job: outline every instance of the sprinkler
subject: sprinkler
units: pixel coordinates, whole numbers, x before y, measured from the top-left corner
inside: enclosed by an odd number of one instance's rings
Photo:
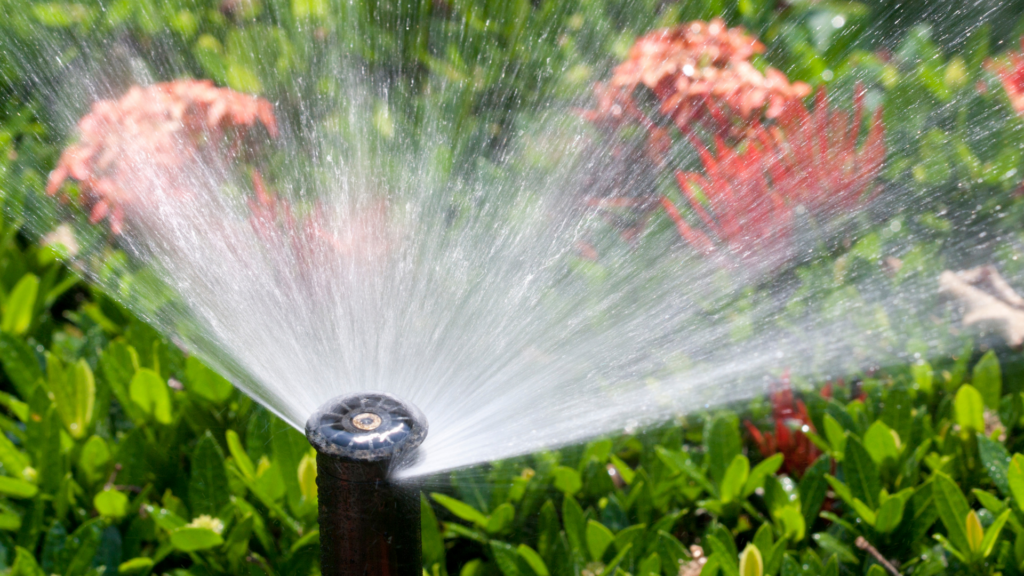
[[[327,576],[421,576],[420,503],[418,493],[389,480],[389,473],[414,459],[414,451],[427,434],[427,421],[417,409],[387,394],[369,393],[335,398],[328,402],[309,418],[306,425],[306,436],[317,452],[319,520],[322,575]]]

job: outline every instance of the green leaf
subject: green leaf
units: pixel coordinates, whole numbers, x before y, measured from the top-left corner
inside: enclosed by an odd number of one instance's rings
[[[233,430],[229,429],[226,433],[226,442],[231,456],[242,474],[250,481],[255,480],[256,474],[255,466],[243,446],[237,433]]]
[[[826,436],[832,448],[833,453],[837,461],[842,461],[846,442],[846,435],[845,431],[836,419],[830,414],[824,415],[824,425]]]
[[[599,576],[610,576],[614,574],[623,560],[632,548],[632,544],[626,546],[623,550],[619,551],[616,555],[605,567],[600,573]]]
[[[827,495],[828,485],[824,476],[830,471],[832,464],[831,458],[827,454],[823,454],[806,470],[798,485],[798,491],[800,495],[801,511],[804,517],[806,527],[810,530],[816,520]]]
[[[660,556],[655,551],[649,555],[641,562],[639,571],[637,572],[638,576],[660,576],[661,572],[661,567],[662,565]]]
[[[214,516],[229,502],[230,495],[224,459],[220,448],[208,430],[199,440],[192,452],[191,465],[191,471],[188,487],[189,507],[194,517],[203,514]]]
[[[6,374],[21,398],[25,400],[31,399],[34,389],[43,378],[43,374],[37,356],[24,339],[15,337],[6,333],[0,333],[0,361]]]
[[[485,527],[488,522],[488,517],[468,504],[446,495],[438,493],[431,493],[431,497],[439,504],[445,508],[454,515],[461,519],[481,527]]]
[[[885,569],[881,567],[881,566],[877,564],[873,564],[868,570],[866,576],[889,576]]]
[[[1013,497],[1019,508],[1024,509],[1024,455],[1019,454],[1015,454],[1012,459],[1008,467],[1007,478],[1008,485]]]
[[[26,274],[18,281],[5,301],[2,319],[0,319],[0,331],[10,334],[17,335],[23,334],[28,330],[34,315],[35,304],[38,292],[39,278],[33,274]]]
[[[1011,492],[1007,477],[1009,464],[1011,460],[1010,455],[1002,443],[987,437],[983,434],[979,433],[977,437],[980,458],[983,466],[986,470],[989,477],[1004,496],[1009,496]]]
[[[899,525],[902,520],[905,506],[905,499],[897,494],[884,499],[877,512],[876,516],[875,529],[882,534],[887,534],[891,532]]]
[[[609,546],[615,539],[614,533],[602,524],[594,520],[589,520],[586,529],[587,549],[590,554],[590,559],[597,562],[601,561],[605,552]]]
[[[973,369],[971,382],[973,386],[980,394],[985,406],[994,410],[998,410],[1002,392],[1002,379],[999,361],[993,350],[989,350],[979,360]]]
[[[102,480],[106,477],[111,460],[111,452],[105,440],[101,436],[93,435],[85,443],[82,448],[78,463],[87,483],[92,485]]]
[[[671,469],[684,474],[697,483],[708,493],[713,495],[717,495],[717,489],[707,480],[706,476],[699,468],[695,466],[686,453],[679,451],[675,451],[669,450],[661,446],[656,446],[655,450],[661,461]]]
[[[739,576],[764,576],[764,564],[762,556],[760,552],[756,546],[748,544],[744,550],[740,555],[739,562]]]
[[[971,434],[979,432],[984,432],[984,406],[981,395],[972,385],[962,385],[955,396],[954,404],[957,422],[959,425],[963,434]]]
[[[912,377],[918,389],[925,394],[931,394],[933,389],[934,374],[932,366],[927,362],[923,361],[918,363],[913,363],[910,367]]]
[[[994,514],[998,515],[1008,508],[1007,504],[994,495],[982,489],[974,488],[971,491],[980,504]]]
[[[969,557],[974,558],[980,557],[984,535],[984,531],[977,513],[971,509],[966,516],[964,523],[964,533],[966,537],[967,549],[964,551],[969,552]]]
[[[493,510],[486,523],[485,528],[488,533],[493,534],[501,533],[511,525],[514,519],[515,509],[512,503],[504,502]]]
[[[271,442],[273,454],[273,464],[278,467],[281,472],[280,477],[284,484],[286,491],[288,506],[293,510],[303,511],[305,506],[301,486],[296,471],[298,470],[303,459],[310,451],[310,447],[306,437],[281,419],[275,418],[271,422]]]
[[[795,542],[803,541],[806,531],[806,527],[803,516],[797,503],[793,503],[775,511],[774,515],[781,525],[781,532],[783,537]],[[871,524],[875,520],[869,514]]]
[[[38,487],[34,484],[27,481],[5,476],[0,476],[0,493],[9,497],[21,499],[26,499],[35,497],[39,491]]]
[[[523,576],[518,563],[519,554],[516,549],[511,545],[507,543],[494,540],[490,540],[490,547],[496,564],[504,576]]]
[[[932,494],[939,516],[946,528],[950,543],[963,553],[970,550],[966,528],[966,519],[970,508],[966,499],[958,486],[946,475],[940,473],[935,475],[932,481]]]
[[[70,435],[76,439],[84,438],[88,432],[89,426],[92,421],[96,390],[93,374],[87,362],[82,358],[66,371],[56,356],[47,353],[47,379],[48,387],[61,418]]]
[[[723,503],[728,503],[741,497],[746,483],[748,479],[750,470],[749,461],[746,456],[738,453],[733,459],[722,478],[721,487],[719,491],[720,498]]]
[[[137,371],[131,381],[129,387],[130,398],[145,414],[161,424],[170,424],[173,420],[171,412],[171,401],[168,387],[161,376],[153,370],[146,368],[142,368]]]
[[[223,537],[209,528],[186,526],[173,531],[170,535],[170,541],[173,547],[178,550],[184,552],[194,552],[211,549],[224,544]]]
[[[550,573],[545,563],[539,554],[526,544],[520,544],[516,550],[519,555],[530,567],[537,576],[550,576]]]
[[[861,500],[853,495],[849,487],[831,475],[826,474],[825,478],[828,483],[836,494],[845,502],[853,508],[854,512],[870,525],[873,527],[876,521],[876,516],[873,509],[867,505]]]
[[[207,367],[197,357],[191,356],[186,360],[186,390],[214,403],[222,403],[230,399],[234,389],[231,383],[216,372]]]
[[[68,539],[68,550],[71,558],[66,571],[66,576],[79,575],[84,576],[92,567],[103,536],[103,532],[107,525],[107,521],[101,518],[95,518],[82,523]]]
[[[564,466],[558,466],[553,470],[554,482],[554,487],[567,495],[575,495],[582,487],[582,480],[578,470]]]
[[[708,421],[704,431],[704,441],[708,466],[708,473],[715,485],[721,485],[727,469],[733,461],[736,455],[740,454],[742,445],[739,430],[739,421],[737,415],[724,411]]]
[[[721,537],[708,535],[705,539],[708,545],[704,548],[710,547],[711,551],[710,558],[717,558],[720,567],[727,575],[734,576],[739,576],[738,565],[738,554]]]
[[[420,493],[421,523],[421,534],[423,565],[429,568],[437,565],[443,568],[446,564],[444,542],[440,532],[438,520],[425,494]]]
[[[1000,533],[1011,514],[1011,510],[1007,509],[995,519],[985,532],[983,540],[980,549],[982,558],[988,557],[991,553],[994,547]]]
[[[145,415],[137,405],[131,399],[129,389],[131,380],[140,366],[138,355],[134,348],[128,345],[123,340],[119,339],[110,343],[100,356],[99,369],[110,390],[128,416],[135,422],[140,423],[145,419]]]
[[[778,453],[757,464],[750,472],[742,491],[742,496],[746,497],[753,493],[756,489],[763,486],[764,480],[767,476],[773,475],[778,471],[782,464],[784,459],[783,454]]]
[[[126,514],[129,501],[127,496],[121,492],[113,489],[109,489],[97,493],[93,500],[94,508],[103,516],[117,520],[123,518]]]
[[[142,557],[137,557],[121,563],[118,567],[118,575],[131,575],[148,573],[154,565],[152,558]]]
[[[19,546],[15,550],[15,557],[11,572],[11,576],[46,576],[36,561],[32,553]]]
[[[863,445],[877,465],[881,465],[888,459],[897,460],[900,452],[897,442],[897,438],[894,431],[880,420],[876,420],[868,429],[864,436],[864,440]]]
[[[875,461],[860,441],[856,437],[850,436],[846,443],[843,467],[846,481],[854,498],[858,499],[867,505],[872,511],[878,508],[878,496],[881,489],[880,474]]]
[[[582,551],[586,550],[586,528],[583,511],[579,504],[570,496],[566,496],[563,501],[562,514],[565,533],[569,542],[571,549]]]

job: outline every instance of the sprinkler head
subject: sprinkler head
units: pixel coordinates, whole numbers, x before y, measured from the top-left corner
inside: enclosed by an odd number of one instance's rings
[[[417,408],[402,402],[390,395],[381,393],[364,393],[337,397],[327,402],[307,420],[305,431],[309,441],[319,453],[350,461],[365,462],[398,461],[419,445],[425,437],[428,429],[425,417]]]

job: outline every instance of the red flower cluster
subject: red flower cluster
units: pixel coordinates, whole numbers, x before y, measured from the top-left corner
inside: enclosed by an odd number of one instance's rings
[[[625,122],[637,122],[646,127],[653,124],[639,108],[633,96],[640,84],[651,90],[659,103],[659,112],[668,117],[684,133],[690,133],[692,123],[699,123],[720,134],[742,135],[749,123],[763,115],[770,119],[778,117],[787,103],[808,96],[811,88],[803,82],[790,83],[783,73],[771,67],[763,74],[749,62],[751,57],[764,51],[763,44],[739,28],[728,28],[723,20],[715,19],[709,22],[695,21],[672,28],[654,31],[638,39],[631,49],[627,60],[617,67],[609,84],[596,86],[598,100],[596,109],[585,113],[584,117],[600,125],[615,127]]]
[[[583,113],[584,118],[606,131],[617,131],[628,126],[640,127],[646,135],[645,160],[632,165],[663,170],[671,143],[670,131],[642,109],[637,88],[646,87],[658,102],[658,111],[686,136],[700,154],[705,173],[676,171],[675,177],[697,223],[691,224],[669,197],[658,197],[654,185],[643,195],[627,186],[589,186],[592,196],[587,203],[608,213],[606,206],[629,206],[634,212],[663,207],[686,242],[704,254],[723,254],[747,268],[769,269],[790,259],[797,211],[806,211],[822,223],[861,208],[878,193],[873,184],[884,162],[885,150],[881,110],[877,110],[868,133],[860,144],[864,91],[856,89],[852,115],[829,107],[824,90],[819,91],[812,113],[801,100],[810,94],[810,87],[802,82],[791,82],[780,71],[770,68],[763,74],[750,63],[751,57],[764,51],[762,43],[739,28],[728,28],[720,18],[708,22],[696,21],[644,35],[633,46],[626,61],[617,67],[608,83],[596,85],[596,107]],[[633,238],[647,216],[634,214],[622,228],[624,237]],[[716,151],[710,152],[698,134],[710,132]]]
[[[802,401],[795,398],[790,384],[788,371],[776,386],[771,395],[773,409],[772,414],[775,425],[775,433],[768,432],[762,433],[751,421],[744,422],[764,458],[781,452],[784,458],[782,468],[782,472],[801,477],[804,472],[820,455],[820,451],[810,440],[804,432],[816,432],[805,405]]]
[[[863,91],[858,89],[855,95],[853,116],[829,108],[824,89],[818,92],[814,111],[809,113],[800,101],[788,104],[780,114],[776,124],[769,129],[756,122],[752,125],[750,137],[738,147],[730,148],[718,137],[716,155],[712,155],[697,138],[690,139],[700,154],[705,174],[676,172],[679,186],[693,211],[703,223],[706,231],[691,227],[666,196],[661,201],[683,240],[704,253],[714,253],[721,245],[744,265],[768,269],[787,260],[791,254],[795,210],[802,208],[819,220],[830,220],[861,207],[876,195],[873,183],[883,164],[885,153],[881,109],[877,111],[863,144],[858,146],[863,106]]]
[[[877,108],[862,146],[857,147],[862,124],[864,90],[859,85],[854,94],[853,116],[829,108],[824,88],[818,91],[814,111],[810,113],[800,102],[788,105],[778,119],[779,130],[773,131],[775,145],[771,162],[767,163],[767,169],[777,189],[794,205],[802,206],[818,219],[829,219],[858,209],[876,196],[878,191],[872,184],[883,166],[885,156],[884,129],[881,108]]]
[[[717,157],[708,151],[698,139],[691,139],[701,156],[706,174],[677,172],[676,179],[691,207],[706,227],[707,233],[691,226],[686,222],[670,199],[662,197],[661,202],[682,238],[693,247],[708,255],[715,253],[719,246],[724,246],[729,254],[748,266],[770,267],[789,258],[791,252],[793,219],[791,208],[768,179],[765,168],[771,161],[772,148],[752,141],[741,151],[730,148],[718,137],[717,142]]]
[[[1024,115],[1024,53],[1009,52],[1009,63],[1000,65],[991,61],[987,63],[987,67],[999,76],[1014,109],[1020,114]],[[1024,37],[1020,42],[1024,51]]]
[[[125,208],[139,200],[138,193],[148,187],[139,182],[140,177],[157,182],[173,194],[189,195],[186,167],[197,162],[221,161],[235,152],[234,148],[224,149],[221,145],[237,146],[241,137],[259,122],[273,138],[277,135],[277,127],[272,105],[265,100],[214,86],[211,81],[179,80],[145,87],[133,87],[118,101],[98,101],[78,124],[80,140],[65,150],[48,180],[47,193],[54,196],[69,178],[81,183],[80,203],[90,211],[90,220],[95,223],[107,218],[114,233],[120,233],[125,215]]]

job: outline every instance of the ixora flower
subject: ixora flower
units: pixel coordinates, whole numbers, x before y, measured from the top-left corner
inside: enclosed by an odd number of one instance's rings
[[[54,196],[69,179],[79,182],[81,189],[78,199],[89,212],[92,224],[108,219],[112,231],[119,234],[125,217],[125,208],[139,201],[138,195],[156,184],[173,195],[190,195],[188,166],[217,164],[234,155],[242,137],[260,123],[273,138],[277,136],[277,123],[269,101],[215,86],[208,80],[178,80],[144,87],[132,87],[120,100],[99,100],[78,124],[79,141],[65,150],[48,180],[47,193]]]
[[[1001,64],[991,60],[986,63],[986,68],[998,75],[1009,99],[1011,104],[1018,114],[1024,115],[1024,52],[1009,52],[1007,56],[1009,61]],[[1024,38],[1020,38],[1021,47],[1024,51]]]
[[[810,86],[801,82],[791,83],[782,72],[769,67],[763,74],[749,62],[751,56],[765,51],[762,43],[739,28],[728,28],[723,20],[715,19],[709,22],[695,21],[672,28],[657,30],[638,39],[631,49],[627,60],[616,68],[609,83],[596,86],[597,104],[595,109],[584,113],[585,118],[599,125],[615,127],[625,122],[635,122],[645,127],[653,124],[637,105],[633,97],[638,87],[644,86],[653,93],[659,104],[658,111],[669,118],[683,133],[690,133],[692,123],[699,123],[721,135],[742,136],[749,122],[765,117],[771,119],[780,116],[787,103],[810,95]]]
[[[771,268],[791,257],[793,229],[793,211],[782,194],[771,185],[765,169],[772,152],[757,142],[749,142],[739,150],[730,148],[719,136],[716,140],[717,154],[712,154],[697,138],[691,138],[700,155],[706,174],[678,171],[675,179],[693,211],[703,223],[705,230],[690,226],[669,197],[661,197],[661,203],[682,238],[693,247],[707,255],[718,253],[722,248],[743,267]]]
[[[783,110],[776,124],[769,129],[757,122],[751,127],[751,137],[735,148],[729,147],[721,137],[716,137],[716,153],[712,154],[698,138],[690,137],[701,158],[705,173],[676,172],[678,184],[693,212],[703,224],[703,229],[691,226],[668,197],[662,197],[661,202],[683,240],[705,254],[720,252],[723,247],[743,266],[770,269],[788,260],[791,255],[796,211],[802,207],[823,224],[860,209],[878,193],[874,183],[885,159],[884,129],[879,108],[862,145],[858,145],[862,122],[863,92],[859,87],[855,93],[853,115],[830,109],[824,89],[818,92],[814,111],[809,113],[802,103],[792,103]]]
[[[774,185],[793,205],[802,206],[820,220],[830,219],[859,210],[877,195],[878,189],[874,183],[883,165],[886,151],[881,107],[877,108],[862,144],[858,146],[862,125],[864,90],[859,85],[854,92],[852,121],[850,114],[830,108],[824,88],[818,91],[813,112],[809,112],[801,103],[790,103],[783,111],[769,141],[772,153],[766,166]]]
[[[775,425],[775,432],[762,432],[749,420],[744,423],[763,457],[767,458],[777,453],[783,453],[783,471],[801,477],[804,472],[820,455],[820,451],[804,433],[816,431],[804,402],[795,398],[790,383],[788,370],[771,391],[772,415]],[[828,398],[830,394],[830,387],[826,393],[823,389],[822,396]]]

